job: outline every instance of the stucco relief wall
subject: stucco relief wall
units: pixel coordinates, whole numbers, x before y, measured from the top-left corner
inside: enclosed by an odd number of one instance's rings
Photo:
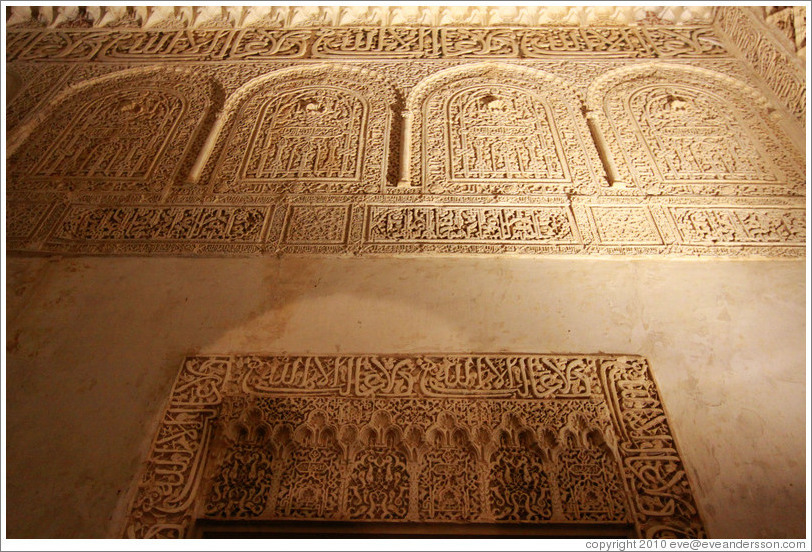
[[[483,258],[325,259],[9,259],[8,422],[8,536],[120,536],[143,465],[185,356],[257,353],[334,355],[354,353],[505,352],[638,354],[648,359],[709,537],[802,537],[804,530],[804,270],[801,262],[694,262]]]
[[[23,89],[10,103],[9,164],[10,250],[49,253],[227,255],[295,253],[502,253],[801,257],[805,234],[802,130],[753,69],[713,26],[653,26],[638,27],[544,28],[385,27],[374,33],[358,27],[287,30],[131,30],[126,35],[108,30],[15,30],[9,34],[8,60]],[[144,147],[138,157],[129,146],[135,140]],[[112,102],[108,90],[125,90]]]
[[[632,527],[640,536],[797,537],[803,534],[803,266],[807,233],[803,117],[805,87],[793,62],[745,11],[574,12],[547,19],[483,10],[430,12],[272,11],[51,10],[14,8],[7,43],[7,173],[9,472],[9,536],[184,536],[196,518],[285,518],[607,522]],[[390,420],[404,402],[433,400],[419,384],[427,353],[567,359],[579,366],[597,412],[559,425],[526,422],[516,411],[541,419],[572,404],[521,402],[479,417],[480,434],[447,396],[444,415],[415,413],[414,435]],[[270,372],[254,389],[242,379],[245,359],[290,355],[406,358],[416,385],[358,398],[366,419],[348,430],[346,393],[335,388],[319,399],[279,395]],[[625,429],[626,403],[613,409],[600,363],[615,363],[648,394],[631,430]],[[305,452],[337,473],[326,482],[339,502],[315,501],[286,466]],[[360,464],[404,483],[394,497],[370,499]],[[438,499],[447,463],[455,464],[477,493]],[[267,404],[297,399],[311,417],[289,421]],[[535,399],[558,392],[550,377],[527,368],[521,377],[538,378]],[[530,491],[503,478],[514,471],[541,477]],[[213,388],[195,365],[229,367]],[[187,472],[161,479],[162,453]],[[652,472],[670,482],[666,500],[653,490]],[[512,495],[534,506],[512,509],[496,499]],[[766,68],[750,35],[779,63]],[[172,409],[185,401],[205,406],[199,413]],[[228,486],[246,495],[222,500]],[[465,397],[485,389],[467,381]],[[588,479],[599,465],[609,479]],[[252,465],[252,481],[237,476]],[[577,486],[566,474],[584,474]]]

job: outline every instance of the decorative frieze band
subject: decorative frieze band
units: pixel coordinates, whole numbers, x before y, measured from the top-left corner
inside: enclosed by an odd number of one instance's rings
[[[526,5],[522,6],[416,6],[363,6],[349,5],[315,6],[311,5],[289,6],[262,5],[256,6],[164,6],[11,6],[6,15],[7,27],[44,28],[102,28],[111,27],[133,29],[166,28],[176,29],[262,27],[283,29],[334,26],[342,27],[364,25],[391,27],[415,25],[442,26],[466,25],[475,26],[510,25],[528,27],[543,25],[633,25],[638,24],[691,25],[712,23],[715,8],[710,6],[559,6]]]
[[[637,356],[593,355],[477,354],[471,355],[426,354],[418,355],[265,356],[255,355],[189,357],[184,361],[133,500],[123,535],[136,538],[188,537],[197,521],[294,520],[300,521],[533,523],[536,528],[552,523],[629,527],[641,538],[706,536],[689,482],[647,361]]]
[[[569,208],[563,205],[549,206],[542,205],[494,206],[466,205],[370,205],[367,209],[367,224],[366,243],[372,244],[413,243],[511,243],[526,244],[553,243],[559,245],[577,244],[581,241],[574,218]]]
[[[497,203],[487,197],[454,198],[374,195],[355,202],[339,196],[299,196],[270,206],[248,205],[199,205],[179,204],[145,205],[67,204],[56,199],[30,200],[11,198],[8,223],[9,251],[104,254],[134,254],[229,255],[337,253],[367,254],[456,253],[599,254],[622,255],[803,257],[806,234],[805,208],[800,202],[671,198],[596,197],[567,199],[560,197],[511,198]]]
[[[264,232],[274,207],[230,206],[199,206],[183,205],[161,206],[128,205],[113,207],[93,205],[71,205],[53,228],[44,249],[80,253],[116,254],[161,253],[190,254],[249,254],[263,252]]]
[[[370,56],[395,59],[522,58],[536,59],[558,56],[588,55],[592,57],[657,58],[683,58],[728,55],[711,26],[581,27],[526,27],[330,27],[318,29],[277,30],[256,28],[234,29],[136,30],[9,30],[7,42],[7,61],[97,61],[101,62],[164,61],[258,61],[270,59],[347,58],[354,59]]]

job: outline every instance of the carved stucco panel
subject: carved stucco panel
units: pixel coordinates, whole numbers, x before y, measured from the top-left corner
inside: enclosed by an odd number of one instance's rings
[[[288,209],[283,240],[285,244],[344,244],[347,239],[348,230],[350,219],[350,205],[315,205],[291,205]]]
[[[770,114],[768,103],[757,91],[724,75],[701,69],[661,64],[650,64],[613,71],[600,77],[590,86],[587,96],[587,109],[597,122],[624,185],[648,194],[769,195],[804,195],[803,157]]]
[[[74,252],[107,254],[114,253],[124,254],[137,252],[158,253],[180,253],[215,254],[219,252],[246,253],[262,252],[267,223],[273,212],[273,208],[264,206],[241,206],[237,207],[182,205],[163,205],[159,206],[121,205],[113,206],[73,204],[66,210],[45,244],[45,248]]]
[[[563,81],[548,73],[508,64],[484,63],[461,66],[436,73],[414,87],[407,100],[406,107],[413,120],[410,136],[411,154],[411,184],[428,193],[464,194],[493,193],[523,194],[534,193],[596,193],[602,169],[580,111],[580,101],[575,91]]]
[[[160,69],[124,71],[70,87],[49,102],[36,127],[8,161],[8,185],[10,190],[79,191],[152,193],[156,196],[169,189],[177,176],[180,166],[213,103],[215,96],[212,83],[190,72]]]
[[[392,109],[396,102],[394,92],[384,80],[371,71],[351,66],[320,65],[285,69],[259,77],[240,88],[229,98],[216,135],[217,143],[202,177],[214,195],[231,195],[287,192],[300,193],[373,193],[381,191],[386,179]]]
[[[370,59],[313,65],[287,60],[244,63],[174,63],[163,69],[108,63],[11,62],[10,68],[26,79],[26,90],[12,104],[31,98],[11,140],[33,128],[32,140],[46,130],[55,144],[89,146],[49,124],[54,117],[68,124],[85,124],[81,101],[99,87],[110,94],[121,83],[137,87],[179,80],[155,92],[159,104],[164,91],[195,85],[211,104],[176,166],[170,187],[159,186],[163,169],[136,151],[126,164],[113,162],[111,176],[98,176],[103,163],[80,166],[75,176],[66,147],[39,161],[27,146],[16,150],[8,166],[24,158],[26,176],[9,180],[9,220],[9,251],[73,254],[256,255],[266,253],[439,254],[486,253],[802,257],[805,231],[801,156],[788,143],[766,101],[742,83],[757,85],[755,74],[741,61],[726,56],[686,57],[676,66],[612,57],[551,56],[538,60],[519,59],[506,63],[465,62],[466,57],[416,62]],[[430,95],[440,98],[432,138],[441,148],[429,149],[438,194],[428,193],[421,179],[421,118],[414,113],[408,130],[400,98]],[[653,67],[668,73],[667,86],[647,83],[627,105],[618,99],[617,113],[631,120],[617,139],[608,129],[603,108],[595,109],[595,97],[611,96],[611,78],[625,86],[622,76],[645,75]],[[363,189],[363,166],[323,160],[356,160],[369,149],[370,127],[386,127],[380,159],[374,159],[381,180]],[[278,137],[293,145],[314,128],[331,138],[294,151],[300,163],[279,167],[271,154]],[[254,148],[231,150],[227,134],[241,105],[257,100],[256,119],[244,123],[246,145],[256,135]],[[241,190],[216,189],[212,172],[219,156],[236,151],[235,174],[244,176]],[[584,148],[588,179],[576,175],[562,129],[561,112]],[[609,185],[596,145],[623,170],[625,187]],[[283,92],[274,106],[256,99],[293,74],[300,86]],[[694,124],[688,131],[677,124],[692,107],[716,114],[708,124]],[[388,99],[383,119],[355,101],[366,95]],[[235,213],[243,213],[248,230],[209,232]],[[688,161],[645,152],[650,143],[660,152],[688,151]],[[503,97],[498,97],[485,72],[504,76]],[[629,176],[636,170],[660,187],[638,187]],[[128,105],[126,91],[99,109]],[[298,93],[313,94],[315,102],[282,101]],[[600,122],[586,130],[581,98],[591,101],[586,120]],[[397,185],[399,168],[412,174],[406,188]],[[323,125],[278,125],[286,117]],[[131,221],[150,220],[154,231],[146,232]],[[114,133],[120,112],[114,112],[105,129]],[[333,74],[355,85],[328,85]],[[628,165],[623,155],[631,149],[636,165]],[[697,149],[696,135],[712,147]],[[161,132],[151,133],[154,144],[161,145]],[[729,127],[745,138],[731,141]],[[181,143],[170,139],[166,146],[177,150]],[[487,175],[482,169],[490,162],[496,169]],[[307,176],[307,164],[322,171]],[[681,171],[696,180],[680,182]],[[491,158],[477,156],[491,146]],[[128,181],[121,173],[142,174]],[[716,171],[695,170],[707,163]],[[225,93],[231,99],[220,113]],[[447,155],[453,149],[470,155]],[[330,119],[329,112],[349,115]]]
[[[130,537],[186,537],[197,519],[232,520],[286,520],[564,523],[604,523],[634,526],[639,537],[703,537],[704,531],[681,460],[647,362],[641,357],[596,355],[427,355],[264,356],[256,355],[190,357],[185,360],[138,487],[124,534]]]

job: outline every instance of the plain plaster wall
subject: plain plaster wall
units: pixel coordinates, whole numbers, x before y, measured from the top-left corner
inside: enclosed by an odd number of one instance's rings
[[[7,537],[118,537],[133,486],[183,356],[197,353],[534,352],[642,354],[649,359],[711,537],[804,537],[805,525],[805,262],[548,259],[506,257],[374,258],[303,257],[230,259],[132,258],[8,258],[7,423]]]

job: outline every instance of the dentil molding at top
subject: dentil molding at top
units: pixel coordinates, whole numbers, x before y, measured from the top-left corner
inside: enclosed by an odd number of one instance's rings
[[[84,27],[93,28],[116,27],[151,29],[266,27],[283,29],[328,26],[351,26],[364,25],[385,26],[408,25],[433,26],[482,26],[503,25],[518,26],[563,25],[569,26],[658,24],[663,25],[687,25],[710,24],[714,19],[716,7],[710,6],[508,6],[222,6],[72,6],[38,7],[16,6],[7,10],[7,27]]]

